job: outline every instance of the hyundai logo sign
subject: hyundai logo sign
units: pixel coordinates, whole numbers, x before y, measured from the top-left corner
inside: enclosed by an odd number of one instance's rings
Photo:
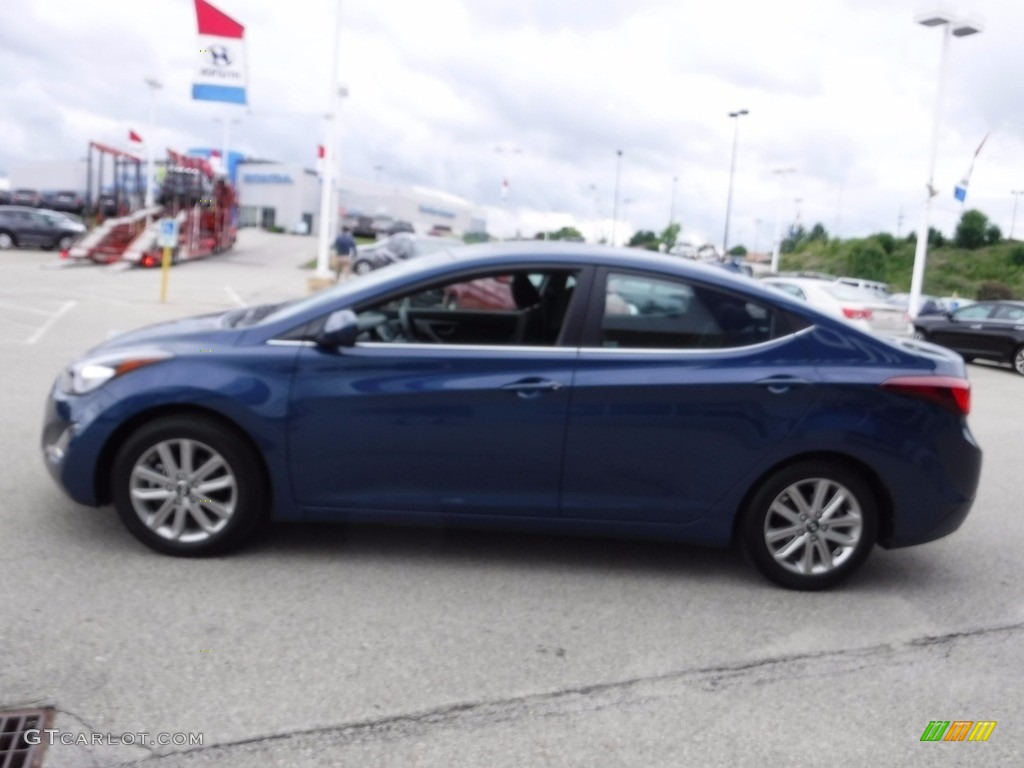
[[[294,183],[290,175],[282,173],[251,173],[243,175],[244,183],[259,184],[290,184]]]

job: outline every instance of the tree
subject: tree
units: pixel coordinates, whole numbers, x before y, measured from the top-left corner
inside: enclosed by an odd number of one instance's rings
[[[871,236],[883,249],[887,255],[891,255],[894,251],[896,246],[896,240],[892,234],[884,232],[880,232]]]
[[[564,226],[557,230],[549,232],[538,232],[533,238],[537,240],[566,240],[583,241],[584,239],[579,230],[574,227],[568,226]]]
[[[681,225],[677,223],[672,223],[665,228],[666,229],[662,232],[660,240],[665,246],[666,252],[671,250],[676,245],[681,229]]]
[[[963,212],[954,235],[954,244],[959,248],[972,250],[980,248],[986,244],[986,234],[990,224],[988,218],[982,212],[974,209]]]
[[[996,224],[990,224],[985,231],[985,236],[986,244],[991,245],[995,245],[1002,241],[1002,236],[1001,230]]]
[[[653,231],[641,230],[634,233],[628,244],[629,247],[637,247],[657,251],[661,242],[658,236]]]
[[[852,242],[847,253],[847,274],[864,279],[884,281],[885,277],[885,271],[886,253],[883,247],[873,237],[862,240],[857,240]]]
[[[729,255],[740,257],[745,257],[748,252],[745,246],[741,245],[736,245],[729,250]]]
[[[827,231],[823,225],[818,221],[812,228],[807,236],[807,242],[813,242],[818,241],[827,242],[829,238]]]
[[[780,247],[781,253],[786,254],[797,252],[802,249],[807,239],[807,233],[805,229],[802,225],[792,225],[786,236],[782,241]]]

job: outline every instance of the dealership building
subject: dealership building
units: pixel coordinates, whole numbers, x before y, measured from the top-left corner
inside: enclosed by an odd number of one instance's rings
[[[318,172],[301,165],[251,159],[237,153],[229,153],[228,170],[238,192],[241,226],[280,227],[288,231],[317,234],[319,225],[321,183]],[[482,210],[467,200],[444,192],[418,187],[404,187],[341,175],[336,184],[338,221],[345,215],[387,216],[412,223],[417,232],[425,233],[436,225],[445,225],[456,235],[486,231],[486,217]],[[81,161],[34,163],[11,169],[11,187],[40,190],[63,189],[84,192],[86,188],[86,166]],[[216,153],[210,149],[190,149],[188,155],[208,157]]]

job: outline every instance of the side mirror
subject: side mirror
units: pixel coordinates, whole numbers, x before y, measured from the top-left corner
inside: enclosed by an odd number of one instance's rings
[[[944,314],[945,314],[946,318],[954,322],[957,320],[954,316],[954,311],[952,310],[946,310]]]
[[[356,313],[348,309],[334,311],[328,316],[322,329],[315,340],[318,345],[329,347],[350,347],[354,345],[361,331],[360,330]]]

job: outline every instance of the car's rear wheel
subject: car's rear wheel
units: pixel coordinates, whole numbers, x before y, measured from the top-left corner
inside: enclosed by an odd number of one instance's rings
[[[363,275],[373,270],[369,261],[361,260],[360,261],[356,261],[352,268],[353,272],[358,275]]]
[[[814,590],[830,587],[846,578],[862,565],[876,541],[878,521],[878,503],[869,486],[858,473],[840,464],[821,461],[807,461],[782,469],[762,484],[744,512],[740,529],[741,543],[746,554],[763,574],[774,582],[791,589]]]
[[[70,236],[67,235],[60,237],[56,244],[59,251],[67,250],[71,245],[74,239]]]
[[[1014,368],[1019,374],[1024,375],[1024,344],[1015,351],[1012,363]]]
[[[913,338],[918,340],[927,341],[928,337],[927,333],[920,329],[916,328],[914,329]]]
[[[16,242],[12,234],[4,231],[0,231],[0,250],[6,250],[15,246]]]
[[[254,451],[240,435],[210,420],[190,415],[161,418],[142,426],[125,441],[114,460],[112,475],[112,493],[115,506],[125,526],[143,543],[160,552],[182,556],[198,556],[218,554],[238,546],[251,534],[263,518],[268,508],[267,481],[260,462]]]

